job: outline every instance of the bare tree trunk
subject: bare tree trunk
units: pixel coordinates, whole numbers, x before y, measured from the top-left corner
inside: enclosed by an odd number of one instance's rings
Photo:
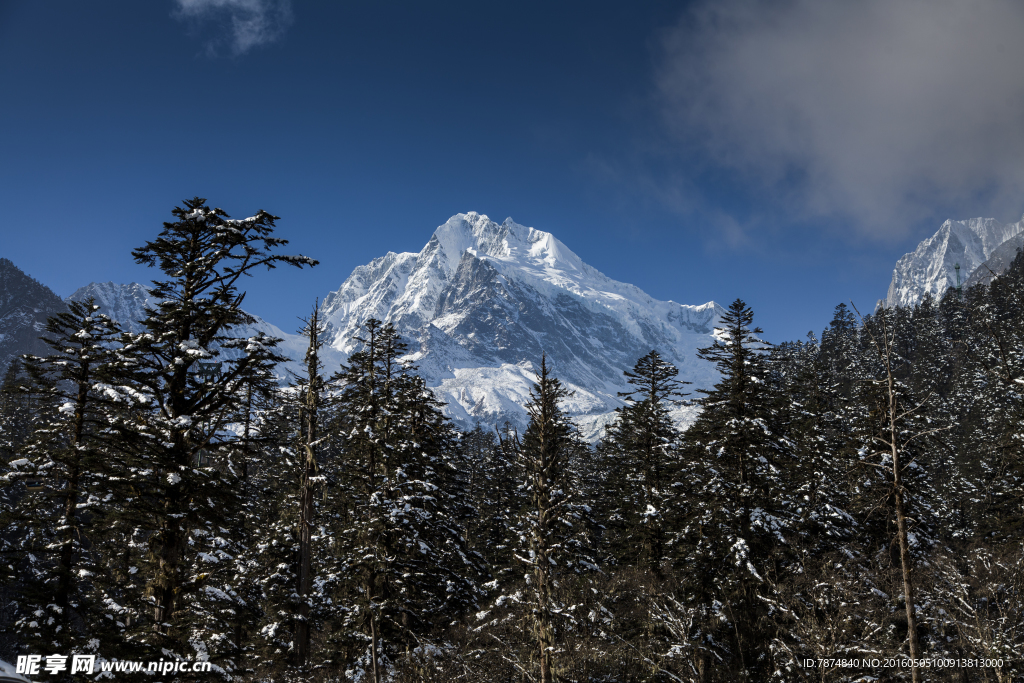
[[[378,642],[376,630],[376,621],[371,609],[370,616],[371,644],[373,683],[380,683],[381,679],[378,669]]]
[[[314,504],[314,483],[312,478],[316,476],[317,464],[315,451],[318,434],[318,417],[320,390],[320,383],[318,351],[321,345],[319,337],[320,329],[318,315],[318,306],[315,306],[306,327],[309,339],[309,345],[306,356],[308,384],[300,412],[301,431],[304,451],[300,496],[300,509],[298,535],[299,545],[299,561],[297,580],[297,592],[299,597],[298,618],[296,625],[296,664],[301,667],[308,663],[310,644],[310,630],[309,623],[310,607],[308,598],[312,585],[312,521],[315,513]]]
[[[159,529],[152,544],[157,562],[157,567],[148,592],[153,597],[153,608],[154,630],[165,634],[169,631],[162,625],[171,623],[177,604],[176,599],[180,586],[180,567],[190,533],[188,522],[179,521],[187,519],[189,504],[177,485],[167,489],[164,495]],[[169,418],[173,420],[188,415],[185,392],[188,382],[187,369],[183,367],[175,371],[169,382],[167,393],[170,399]],[[190,427],[175,429],[172,434],[170,450],[173,464],[182,469],[194,466],[193,455],[195,450]],[[191,339],[191,332],[187,326],[177,334],[179,339]]]
[[[82,379],[78,385],[73,438],[71,444],[74,456],[69,478],[61,525],[64,530],[59,561],[59,576],[55,602],[60,607],[63,630],[70,628],[70,616],[73,573],[75,569],[74,537],[78,529],[76,515],[81,481],[81,453],[79,449],[84,437],[84,429],[85,409],[88,396],[89,382],[89,365],[84,363],[82,371]]]
[[[912,572],[912,558],[910,554],[905,507],[905,490],[902,483],[902,468],[900,462],[900,434],[897,422],[903,417],[899,415],[899,403],[892,363],[894,338],[895,332],[891,338],[883,309],[881,313],[882,337],[880,344],[868,327],[868,332],[885,367],[887,395],[888,440],[881,440],[889,446],[892,460],[893,484],[897,523],[897,533],[900,552],[902,576],[907,619],[909,654],[912,661],[911,668],[913,683],[917,683],[920,679],[916,660],[920,660],[920,649],[917,636],[917,623]]]
[[[243,482],[248,480],[248,462],[251,434],[252,396],[252,385],[246,387],[246,407],[243,431],[242,451],[244,455],[241,464],[241,475]],[[242,653],[245,630],[244,626],[247,616],[244,610],[237,610],[234,636],[236,651],[240,654]]]
[[[550,568],[548,549],[543,544],[538,544],[535,560],[536,561],[535,578],[537,582],[537,609],[536,624],[540,662],[541,683],[551,683],[553,679],[553,660],[554,639],[552,617],[550,613],[551,593],[550,579],[548,575]],[[545,511],[539,510],[543,519]]]
[[[887,357],[886,362],[888,375],[889,395],[890,441],[893,466],[894,489],[898,536],[907,620],[910,657],[913,661],[921,658],[917,636],[917,624],[912,575],[912,559],[910,554],[904,500],[898,443],[898,430],[896,424],[896,398],[891,369]],[[919,679],[916,662],[912,662],[912,680],[916,683]]]

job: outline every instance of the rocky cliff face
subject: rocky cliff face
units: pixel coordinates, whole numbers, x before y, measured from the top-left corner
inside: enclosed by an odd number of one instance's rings
[[[941,298],[948,288],[957,284],[955,265],[960,264],[960,283],[964,282],[1006,241],[1024,232],[1024,219],[1015,223],[1004,224],[990,218],[976,218],[962,221],[947,220],[933,236],[921,242],[913,252],[905,255],[897,262],[885,301],[886,306],[914,306],[926,292],[937,298]]]
[[[118,322],[125,331],[136,333],[142,332],[143,327],[140,321],[146,317],[145,308],[155,304],[156,300],[151,298],[148,290],[144,285],[137,283],[123,284],[107,282],[103,283],[92,283],[78,289],[68,297],[69,301],[86,302],[90,297],[100,307],[100,311]]]
[[[1024,231],[1007,240],[993,251],[986,261],[976,268],[967,280],[963,287],[967,288],[981,284],[989,284],[993,278],[1005,272],[1016,257],[1018,252],[1024,248]]]
[[[410,345],[410,359],[417,363],[432,389],[447,403],[450,417],[465,425],[479,422],[494,425],[508,420],[521,426],[527,421],[523,407],[542,356],[546,355],[557,376],[575,392],[564,407],[592,430],[598,429],[621,402],[615,394],[625,388],[623,370],[631,368],[638,358],[654,349],[679,367],[681,378],[705,388],[717,381],[713,367],[695,357],[695,349],[711,344],[711,333],[723,310],[713,302],[695,306],[655,300],[635,286],[614,281],[590,266],[549,233],[522,226],[509,219],[500,224],[473,212],[457,215],[438,228],[420,253],[391,253],[357,269],[324,302],[333,348],[347,355],[357,348],[353,338],[369,316],[393,323]]]

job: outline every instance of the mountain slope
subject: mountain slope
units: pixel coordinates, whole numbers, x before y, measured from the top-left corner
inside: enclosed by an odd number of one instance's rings
[[[138,283],[122,284],[110,282],[100,283],[94,282],[80,288],[67,297],[67,301],[85,302],[91,297],[102,313],[117,321],[125,331],[139,333],[144,328],[137,322],[145,318],[145,308],[156,303],[155,299],[150,298],[148,288]]]
[[[976,218],[961,221],[946,220],[933,236],[921,242],[914,251],[903,256],[896,264],[885,302],[886,306],[915,306],[926,291],[939,299],[950,286],[956,286],[955,264],[961,264],[960,277],[962,283],[990,257],[997,248],[1008,240],[1024,231],[1024,219],[1015,223],[1004,224],[991,218]]]
[[[138,321],[145,319],[145,308],[156,303],[145,286],[138,283],[122,284],[107,282],[103,283],[92,283],[75,291],[67,300],[72,301],[85,301],[91,296],[100,307],[101,311],[120,323],[123,329],[135,333],[141,332],[144,328]],[[278,371],[279,378],[284,382],[289,381],[289,373],[300,373],[307,346],[307,340],[299,334],[290,334],[254,315],[254,323],[235,328],[231,334],[243,337],[254,336],[260,332],[283,340],[278,347],[281,354],[289,359]],[[329,372],[333,372],[341,364],[342,356],[326,348],[325,364]]]
[[[449,416],[466,425],[479,421],[493,425],[508,421],[525,425],[524,405],[542,355],[546,354],[557,376],[576,392],[564,405],[571,415],[588,416],[587,424],[601,425],[620,402],[615,393],[624,389],[623,370],[631,368],[638,358],[655,348],[680,369],[681,378],[705,387],[717,380],[713,367],[695,357],[695,349],[708,345],[722,309],[712,302],[697,307],[656,300],[635,286],[615,281],[588,265],[551,234],[517,224],[509,218],[500,225],[482,214],[458,214],[439,227],[420,253],[390,253],[354,270],[344,284],[323,301],[332,347],[347,355],[357,348],[353,336],[370,316],[393,323],[410,345],[410,355],[437,394],[447,402]]]
[[[976,268],[964,284],[965,289],[980,284],[989,284],[993,277],[1004,273],[1016,257],[1018,251],[1024,248],[1024,232],[1021,232],[1003,243],[992,252],[986,261]]]
[[[7,259],[0,258],[0,378],[13,360],[23,354],[46,354],[51,350],[37,338],[43,333],[47,317],[66,310],[65,305],[58,295],[23,272]]]

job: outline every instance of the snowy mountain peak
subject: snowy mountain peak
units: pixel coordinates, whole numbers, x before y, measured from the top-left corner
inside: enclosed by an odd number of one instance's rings
[[[478,420],[494,425],[507,419],[521,424],[534,366],[545,353],[561,379],[577,391],[567,410],[579,416],[606,415],[621,403],[615,393],[624,387],[622,372],[654,348],[678,366],[684,378],[705,387],[716,381],[713,367],[695,357],[695,349],[709,344],[711,332],[723,310],[712,302],[693,307],[654,299],[635,286],[613,280],[588,265],[551,233],[524,226],[507,217],[500,225],[479,212],[458,213],[436,229],[420,253],[389,254],[357,268],[324,302],[333,348],[346,355],[355,350],[354,336],[370,316],[393,323],[410,345],[411,356],[436,392],[448,402],[450,416],[467,424]]]
[[[151,297],[148,288],[139,283],[120,284],[107,281],[103,283],[95,282],[80,288],[68,297],[67,301],[85,302],[91,297],[100,307],[100,311],[120,323],[123,329],[138,334],[144,327],[138,322],[146,318],[145,309],[156,304],[156,300]]]
[[[454,273],[464,253],[468,251],[479,258],[488,258],[515,263],[525,263],[559,269],[582,270],[583,264],[579,257],[551,234],[518,224],[510,217],[499,224],[476,212],[457,214],[436,229],[422,255],[429,257],[436,256],[439,266],[450,276]]]
[[[1024,218],[1015,223],[1004,224],[992,218],[976,218],[965,220],[946,220],[935,234],[919,243],[915,251],[905,255],[897,262],[885,302],[887,306],[914,306],[926,292],[937,298],[941,297],[948,288],[957,284],[956,265],[960,265],[960,283],[965,282],[976,269],[989,258],[998,247],[1008,240],[1024,231]]]

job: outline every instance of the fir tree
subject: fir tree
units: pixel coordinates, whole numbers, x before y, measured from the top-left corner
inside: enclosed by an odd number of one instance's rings
[[[315,307],[303,330],[310,341],[306,355],[306,380],[299,391],[299,459],[302,464],[299,479],[298,558],[296,589],[299,604],[295,630],[296,665],[304,667],[309,659],[310,637],[310,612],[309,597],[312,589],[313,567],[313,550],[312,543],[315,509],[314,498],[317,486],[322,479],[318,467],[317,450],[319,445],[324,383],[319,355],[326,329],[320,320],[318,306]]]
[[[677,380],[678,370],[653,350],[638,361],[632,369],[624,372],[628,383],[635,387],[633,391],[619,393],[626,401],[626,406],[618,409],[615,422],[608,428],[602,450],[610,475],[609,488],[617,493],[612,498],[618,506],[611,514],[613,525],[610,533],[615,538],[617,559],[658,573],[665,551],[666,526],[673,526],[672,513],[676,507],[673,497],[674,476],[677,472],[679,434],[669,414],[669,407],[683,397],[682,386],[690,383]]]
[[[350,633],[351,655],[359,655],[353,671],[360,668],[376,682],[384,679],[387,664],[462,614],[475,602],[477,565],[467,555],[458,523],[458,511],[450,489],[446,487],[456,448],[456,435],[423,382],[402,359],[407,349],[392,326],[371,318],[357,341],[362,347],[334,379],[340,387],[338,423],[334,426],[339,438],[338,488],[335,493],[346,513],[338,519],[341,572],[348,578],[339,599],[349,609],[344,626]]]
[[[115,493],[106,464],[113,456],[113,445],[122,450],[133,446],[127,407],[146,399],[133,390],[117,383],[115,340],[121,335],[118,326],[92,302],[70,302],[68,311],[48,318],[43,340],[54,352],[46,357],[26,357],[25,362],[38,403],[52,408],[34,421],[34,432],[22,450],[16,473],[8,476],[27,483],[27,495],[1,517],[3,526],[13,531],[24,530],[16,552],[29,584],[23,586],[22,608],[27,615],[17,623],[27,643],[65,651],[78,650],[101,635],[117,636],[116,620],[102,620],[104,596],[93,577],[104,573],[104,538],[100,531]]]
[[[919,660],[921,656],[915,595],[916,584],[911,542],[924,534],[926,517],[922,513],[930,507],[925,501],[929,479],[923,476],[928,461],[919,453],[915,453],[914,442],[943,428],[939,426],[928,428],[924,411],[930,395],[918,402],[905,382],[900,381],[898,375],[909,375],[908,358],[912,353],[906,335],[907,320],[905,311],[880,309],[874,318],[865,321],[864,330],[873,348],[878,366],[873,380],[869,381],[866,393],[874,402],[871,412],[873,419],[869,439],[859,455],[865,464],[875,466],[884,472],[896,524],[896,535],[901,573],[901,582],[906,618],[908,652],[911,660]],[[920,680],[919,667],[914,663],[911,668],[913,682]],[[913,491],[906,484],[915,477],[918,481]],[[910,531],[911,524],[916,524],[915,532]],[[871,461],[881,456],[880,463]]]
[[[540,682],[547,683],[558,680],[561,666],[556,656],[566,632],[572,625],[573,615],[567,612],[562,593],[576,575],[597,568],[587,538],[589,507],[574,498],[570,464],[582,447],[571,423],[558,404],[570,394],[550,372],[546,359],[542,357],[540,372],[526,407],[531,420],[520,441],[514,434],[505,445],[506,451],[518,460],[525,475],[524,491],[530,501],[520,512],[518,523],[522,540],[515,558],[527,567],[537,667]]]
[[[267,382],[272,366],[283,359],[275,352],[276,341],[261,334],[250,338],[235,337],[232,328],[253,321],[241,308],[245,293],[238,290],[239,281],[261,267],[271,269],[282,263],[298,267],[316,265],[311,258],[273,254],[288,242],[272,236],[276,217],[262,211],[249,218],[231,221],[222,209],[209,209],[204,199],[196,198],[173,210],[176,221],[166,223],[158,238],[132,252],[136,262],[162,270],[167,279],[153,281],[152,295],[159,303],[147,310],[143,333],[128,336],[121,352],[133,366],[132,382],[153,399],[152,410],[138,414],[137,429],[148,441],[145,451],[134,463],[125,463],[125,486],[132,491],[121,514],[121,527],[135,548],[144,539],[148,554],[135,560],[145,582],[149,619],[140,613],[130,640],[140,645],[184,654],[188,648],[201,657],[222,656],[231,643],[234,617],[240,605],[228,560],[238,551],[228,529],[239,508],[237,476],[227,465],[237,436],[225,427],[240,420],[249,390]],[[198,374],[198,363],[218,363],[220,372]]]
[[[717,656],[730,658],[731,671],[739,680],[758,680],[775,669],[771,644],[775,636],[768,615],[774,596],[773,583],[788,551],[783,538],[793,523],[786,471],[792,467],[785,444],[777,433],[776,402],[770,391],[765,352],[771,348],[757,337],[763,330],[752,326],[753,312],[738,298],[724,315],[713,346],[698,350],[698,356],[717,365],[722,380],[699,401],[704,410],[686,434],[685,469],[689,504],[680,542],[682,553],[679,566],[686,568],[683,584],[690,599],[715,620],[704,622],[711,632],[702,634],[721,645]]]

